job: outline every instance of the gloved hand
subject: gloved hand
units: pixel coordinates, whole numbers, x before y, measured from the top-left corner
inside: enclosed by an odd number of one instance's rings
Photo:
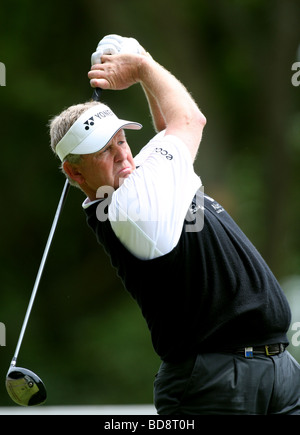
[[[122,53],[145,54],[147,54],[143,47],[139,44],[137,40],[133,38],[123,37],[118,35],[112,34],[113,35],[108,35],[103,38],[99,43],[96,50],[92,55],[91,59],[92,65],[99,63],[101,63],[101,55],[110,55]]]

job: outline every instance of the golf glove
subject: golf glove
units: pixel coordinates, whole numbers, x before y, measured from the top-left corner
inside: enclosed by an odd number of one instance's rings
[[[103,38],[99,43],[96,50],[92,55],[91,61],[93,65],[97,63],[101,63],[101,55],[111,55],[121,53],[131,53],[140,54],[145,53],[144,48],[140,45],[136,39],[124,37],[117,35],[111,34],[113,35],[108,35]]]

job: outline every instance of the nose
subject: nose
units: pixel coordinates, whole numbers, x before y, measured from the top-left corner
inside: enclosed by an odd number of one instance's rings
[[[116,162],[126,160],[127,156],[127,151],[125,147],[121,145],[116,145],[115,150],[115,160]]]

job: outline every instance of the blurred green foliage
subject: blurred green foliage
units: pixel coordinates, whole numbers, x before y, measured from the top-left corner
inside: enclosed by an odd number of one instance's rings
[[[261,252],[280,281],[286,284],[294,307],[299,305],[299,280],[289,280],[300,274],[299,192],[300,146],[300,88],[292,85],[292,64],[298,60],[300,2],[296,0],[171,1],[99,0],[63,2],[55,0],[46,3],[33,0],[11,0],[0,5],[0,61],[6,66],[6,86],[0,86],[1,144],[1,280],[0,321],[6,325],[6,347],[0,347],[0,407],[12,404],[5,391],[4,380],[17,340],[64,180],[58,169],[59,164],[50,151],[47,124],[50,118],[69,105],[90,99],[91,92],[87,78],[91,55],[102,36],[112,33],[135,37],[159,61],[186,85],[208,119],[195,170],[201,177],[206,191],[224,205]],[[46,382],[49,396],[48,405],[70,404],[151,403],[153,378],[160,362],[152,350],[150,337],[138,308],[123,288],[108,260],[86,225],[81,206],[84,196],[74,188],[70,193],[59,224],[17,363],[34,371]],[[128,132],[128,139],[135,153],[154,134],[146,103],[141,88],[137,86],[125,91],[104,93],[103,98],[120,116],[139,121],[145,126],[141,132]],[[300,321],[299,314],[292,321]],[[300,352],[295,346],[290,351]]]

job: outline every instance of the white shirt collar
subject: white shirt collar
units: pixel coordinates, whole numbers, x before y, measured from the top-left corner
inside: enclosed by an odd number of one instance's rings
[[[89,207],[93,204],[98,202],[102,200],[101,199],[97,199],[92,201],[87,197],[83,203],[82,202],[82,207],[83,209],[87,209]]]

